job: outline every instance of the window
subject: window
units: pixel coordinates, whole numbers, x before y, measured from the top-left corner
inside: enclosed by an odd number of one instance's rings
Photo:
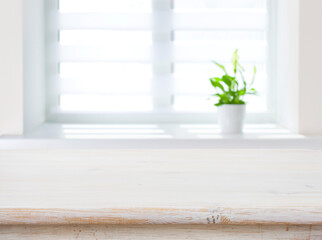
[[[202,122],[213,121],[214,103],[208,96],[214,92],[208,79],[221,72],[210,61],[214,60],[228,65],[233,51],[238,48],[245,68],[251,75],[253,65],[256,64],[258,71],[255,87],[259,90],[258,96],[248,97],[248,111],[257,119],[269,122],[272,118],[273,106],[270,99],[272,88],[271,78],[267,73],[270,66],[270,41],[271,31],[269,17],[270,8],[266,0],[88,0],[61,0],[48,3],[47,39],[48,77],[48,113],[52,121],[94,121],[105,120],[121,122],[175,121],[184,122],[188,119]]]

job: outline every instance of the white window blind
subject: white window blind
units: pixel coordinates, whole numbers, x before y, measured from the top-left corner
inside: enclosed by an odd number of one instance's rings
[[[265,0],[175,0],[174,13],[175,17],[174,26],[175,71],[174,72],[176,101],[173,108],[180,110],[209,111],[213,110],[213,102],[204,97],[214,93],[213,89],[209,85],[209,76],[215,77],[224,73],[209,62],[215,60],[231,68],[231,56],[235,49],[239,49],[239,52],[242,62],[246,69],[246,79],[251,79],[252,70],[254,63],[258,67],[259,73],[256,80],[256,87],[259,91],[259,96],[247,99],[249,103],[248,110],[254,112],[263,112],[267,111],[266,87],[267,79],[266,75],[267,47],[267,4]]]
[[[159,112],[174,114],[182,112],[197,113],[210,113],[214,111],[214,100],[209,100],[208,96],[214,93],[208,78],[220,75],[221,71],[212,64],[211,59],[227,65],[235,49],[239,49],[241,59],[248,73],[245,77],[251,78],[252,68],[256,64],[258,73],[255,85],[259,92],[258,96],[246,99],[249,103],[249,110],[256,113],[267,112],[269,107],[268,97],[269,89],[269,80],[267,76],[268,50],[268,12],[266,0],[97,0],[61,0],[49,7],[48,36],[49,41],[47,54],[53,67],[49,68],[49,111],[86,113],[91,112],[111,113],[116,112],[126,113]]]

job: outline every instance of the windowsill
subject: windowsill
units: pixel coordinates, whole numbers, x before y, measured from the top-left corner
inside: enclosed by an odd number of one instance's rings
[[[322,148],[322,138],[318,137],[310,137],[293,133],[281,127],[271,124],[246,125],[243,134],[221,134],[218,125],[212,124],[122,124],[118,125],[110,124],[101,125],[69,124],[44,124],[33,132],[21,137],[0,137],[0,149],[42,148],[69,148],[73,149],[84,148],[116,148],[120,149],[129,148],[196,148],[206,149],[213,148],[303,148],[318,149]]]
[[[219,126],[215,124],[95,124],[43,124],[40,128],[26,136],[26,138],[43,138],[66,139],[147,139],[228,139],[263,139],[270,138],[277,139],[293,138],[291,139],[305,138],[305,136],[294,134],[284,128],[278,126],[273,124],[268,124],[246,125],[243,134],[221,134],[220,131]]]

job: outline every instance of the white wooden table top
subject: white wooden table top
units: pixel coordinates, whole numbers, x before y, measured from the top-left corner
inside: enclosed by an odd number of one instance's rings
[[[88,224],[322,224],[322,150],[251,150],[247,149],[239,150],[185,150],[180,150],[0,150],[0,224],[77,224],[81,223]]]

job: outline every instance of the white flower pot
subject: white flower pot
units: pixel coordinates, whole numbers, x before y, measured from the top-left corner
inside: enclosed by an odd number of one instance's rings
[[[246,105],[244,104],[225,104],[223,105],[218,107],[218,120],[220,128],[222,133],[229,134],[233,134],[242,133],[243,129],[244,121],[246,110]]]

